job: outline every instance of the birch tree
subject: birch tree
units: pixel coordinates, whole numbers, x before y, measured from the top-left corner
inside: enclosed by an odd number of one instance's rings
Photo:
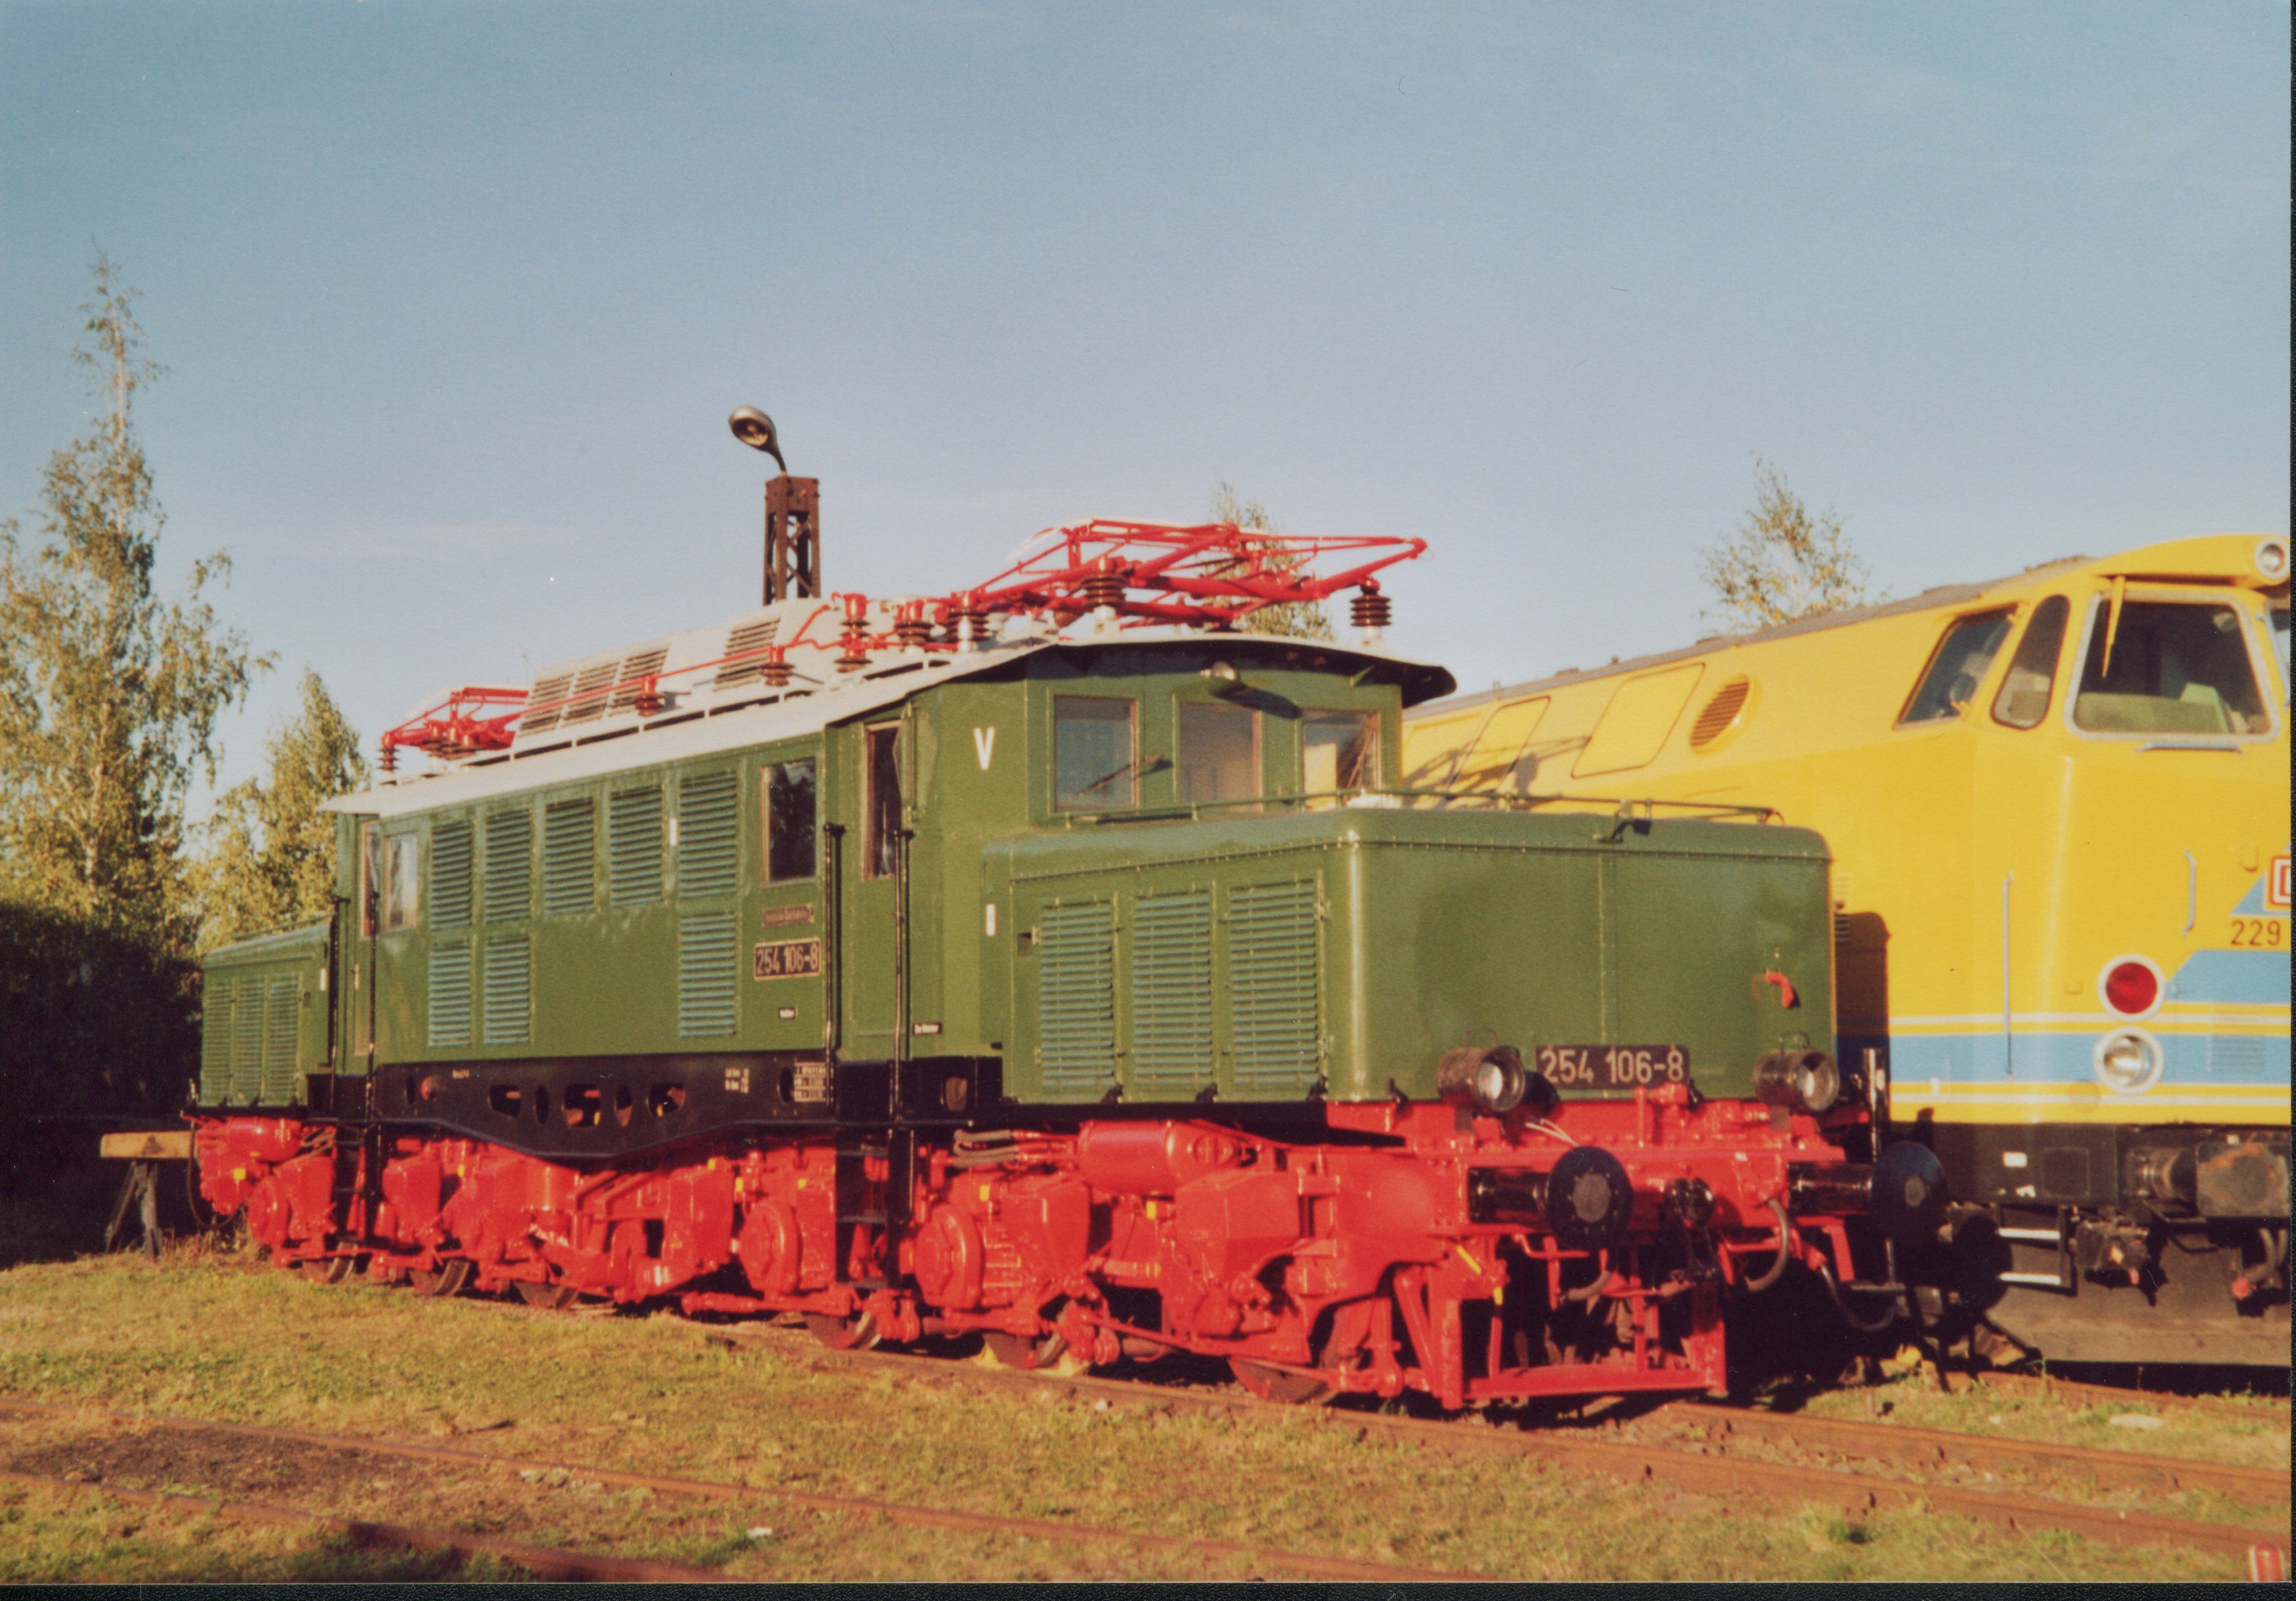
[[[1840,516],[1830,510],[1814,518],[1776,467],[1757,457],[1755,504],[1729,539],[1700,554],[1700,570],[1717,603],[1706,614],[1732,632],[1756,629],[1861,604],[1878,598],[1869,591],[1866,563],[1849,545]]]
[[[189,932],[182,856],[187,795],[195,771],[214,777],[217,717],[245,697],[251,673],[270,664],[251,655],[242,634],[218,622],[208,596],[229,571],[221,552],[194,563],[178,598],[166,601],[155,590],[154,568],[164,521],[132,415],[135,398],[162,370],[145,357],[134,300],[111,260],[99,253],[77,361],[87,370],[98,415],[88,434],[53,453],[45,469],[37,538],[28,543],[16,520],[0,521],[0,873],[13,897],[114,935],[186,943]]]
[[[1245,617],[1240,626],[1243,631],[1273,636],[1325,641],[1334,638],[1330,615],[1323,603],[1296,602],[1267,605]],[[1233,486],[1223,480],[1217,485],[1212,500],[1211,521],[1233,524],[1245,533],[1258,532],[1272,534],[1279,532],[1261,502],[1242,497]],[[1271,554],[1270,564],[1283,571],[1299,563],[1279,554]]]
[[[194,866],[202,947],[324,917],[332,911],[334,889],[332,817],[318,809],[326,800],[365,787],[370,774],[356,733],[314,671],[304,672],[299,712],[271,732],[266,741],[266,776],[248,780],[222,794],[206,826],[209,847]]]

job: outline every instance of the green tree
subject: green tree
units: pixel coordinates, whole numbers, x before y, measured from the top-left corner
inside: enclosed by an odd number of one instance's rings
[[[270,664],[250,656],[243,635],[219,624],[204,595],[229,570],[221,553],[194,564],[181,599],[166,603],[154,592],[153,570],[163,519],[131,415],[135,395],[161,372],[143,356],[144,335],[113,263],[99,252],[78,362],[88,369],[100,413],[89,435],[53,453],[44,472],[40,542],[28,551],[14,519],[0,521],[0,865],[15,898],[111,932],[164,943],[185,941],[190,929],[181,855],[186,794],[195,769],[213,779],[218,715],[244,699],[251,673]]]
[[[1756,502],[1735,532],[1721,545],[1701,552],[1700,571],[1717,600],[1708,614],[1733,631],[1759,628],[1872,602],[1881,597],[1868,590],[1866,563],[1849,543],[1841,517],[1831,510],[1814,518],[1776,467],[1756,458]]]
[[[326,800],[365,787],[370,776],[357,735],[315,671],[303,673],[299,711],[271,732],[266,741],[267,780],[249,779],[221,795],[206,826],[210,847],[194,866],[193,877],[201,915],[201,939],[203,948],[329,915],[334,892],[332,820],[320,807]]]
[[[1270,604],[1247,616],[1241,626],[1245,632],[1330,642],[1334,636],[1326,606],[1315,601]],[[1233,486],[1223,480],[1217,485],[1212,500],[1211,521],[1235,525],[1242,531],[1273,534],[1280,532],[1259,501],[1242,498]],[[1270,552],[1269,563],[1279,571],[1290,571],[1299,561],[1278,549]]]

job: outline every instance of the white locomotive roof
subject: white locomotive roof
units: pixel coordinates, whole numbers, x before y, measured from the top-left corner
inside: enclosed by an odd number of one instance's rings
[[[716,627],[680,631],[618,651],[578,658],[537,673],[528,700],[538,710],[522,717],[511,746],[328,800],[323,809],[388,817],[817,733],[826,727],[901,702],[922,688],[996,669],[1038,652],[1062,647],[1130,648],[1216,641],[1240,653],[1299,648],[1353,661],[1390,662],[1440,694],[1451,685],[1445,669],[1374,648],[1269,636],[1163,627],[1060,636],[1047,623],[1014,620],[1029,630],[961,652],[895,649],[875,653],[870,667],[845,675],[837,670],[842,609],[828,600],[805,599],[757,607]],[[764,646],[781,644],[793,677],[784,688],[767,687],[758,675]],[[653,676],[665,705],[651,716],[640,716],[632,683]],[[872,601],[871,633],[890,629],[893,603]]]

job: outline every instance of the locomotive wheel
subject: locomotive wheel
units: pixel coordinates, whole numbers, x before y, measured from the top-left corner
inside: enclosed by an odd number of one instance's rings
[[[353,1260],[348,1256],[332,1256],[307,1260],[299,1265],[302,1275],[314,1284],[340,1285],[348,1277],[353,1266]]]
[[[816,1313],[804,1313],[806,1325],[816,1339],[829,1349],[839,1351],[873,1349],[879,1342],[881,1336],[872,1316],[865,1311],[847,1318]]]
[[[448,1259],[436,1269],[410,1271],[409,1283],[417,1293],[428,1297],[451,1297],[459,1293],[472,1276],[472,1265],[467,1259]]]
[[[1309,1404],[1327,1398],[1331,1392],[1328,1384],[1318,1377],[1242,1359],[1230,1359],[1230,1368],[1237,1379],[1249,1392],[1262,1400],[1290,1405]]]
[[[1002,1330],[983,1331],[983,1349],[993,1366],[1017,1371],[1038,1371],[1055,1367],[1068,1350],[1064,1337],[1056,1332],[1033,1339]]]
[[[537,1309],[552,1311],[563,1310],[574,1302],[579,1292],[571,1284],[554,1284],[521,1280],[516,1282],[517,1292],[525,1303]]]

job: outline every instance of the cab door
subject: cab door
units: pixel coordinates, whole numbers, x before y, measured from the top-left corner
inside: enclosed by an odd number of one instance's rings
[[[906,844],[906,786],[910,766],[907,720],[898,712],[846,729],[839,765],[842,833],[836,850],[840,906],[838,998],[841,1019],[839,1055],[848,1060],[888,1061],[896,1055],[898,947],[905,908],[901,903]]]

